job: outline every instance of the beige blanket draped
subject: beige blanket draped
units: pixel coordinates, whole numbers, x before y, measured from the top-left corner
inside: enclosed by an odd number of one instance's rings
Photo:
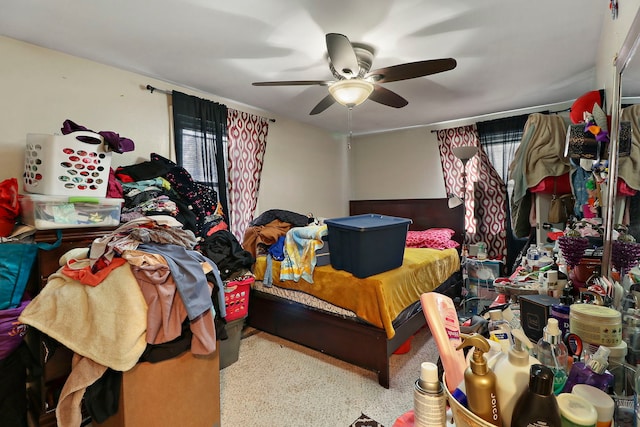
[[[631,146],[631,155],[618,158],[618,174],[626,183],[630,187],[636,190],[640,190],[640,158],[640,104],[637,104],[623,109],[621,115],[621,121],[627,121],[631,122],[632,139]]]

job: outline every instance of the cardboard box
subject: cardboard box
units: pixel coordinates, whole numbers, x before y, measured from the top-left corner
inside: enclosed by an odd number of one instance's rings
[[[142,362],[123,374],[119,409],[117,413],[98,426],[103,427],[138,427],[143,426],[166,427],[186,426],[193,427],[220,427],[220,388],[219,353],[217,349],[214,354],[209,356],[196,356],[188,351],[177,357],[157,363]]]
[[[559,304],[560,300],[556,298],[546,295],[534,295],[522,295],[519,297],[520,309],[520,318],[523,330],[526,336],[535,343],[543,336],[543,329],[546,325],[549,317],[552,305]]]

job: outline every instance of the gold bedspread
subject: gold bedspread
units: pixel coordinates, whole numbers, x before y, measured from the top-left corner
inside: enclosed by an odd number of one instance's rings
[[[436,288],[460,268],[460,260],[456,249],[405,248],[402,267],[365,278],[357,278],[350,273],[332,268],[331,265],[316,267],[313,274],[313,285],[303,280],[280,282],[280,262],[273,261],[272,273],[274,285],[284,288],[302,291],[333,304],[355,312],[357,316],[386,331],[388,339],[396,335],[392,322],[403,310],[419,299],[422,293],[429,292]],[[262,256],[257,258],[254,272],[257,280],[263,280],[266,267],[266,258]]]

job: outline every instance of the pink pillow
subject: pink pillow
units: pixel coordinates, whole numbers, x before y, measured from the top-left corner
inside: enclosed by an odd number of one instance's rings
[[[429,228],[431,229],[420,231],[408,231],[406,239],[406,247],[419,248],[431,248],[438,249],[457,248],[460,244],[450,238],[455,234],[454,230],[446,228]]]

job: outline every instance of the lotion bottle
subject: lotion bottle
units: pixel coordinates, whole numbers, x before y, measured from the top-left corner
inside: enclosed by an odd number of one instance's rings
[[[458,349],[462,349],[466,347],[474,347],[469,367],[464,371],[464,380],[469,410],[479,417],[491,424],[498,426],[502,426],[502,421],[496,387],[497,382],[495,373],[489,369],[484,353],[489,351],[490,347],[488,342],[482,335],[474,334],[465,339]]]
[[[491,340],[500,344],[505,355],[510,349],[512,342],[511,327],[509,323],[503,318],[502,311],[498,309],[489,310],[490,319],[488,324],[489,336]]]
[[[561,427],[561,417],[559,407],[555,396],[553,392],[554,378],[554,372],[547,366],[540,364],[533,364],[530,369],[529,385],[525,392],[518,398],[513,411],[511,427],[529,427],[534,426],[557,427]]]
[[[414,395],[414,427],[443,427],[446,423],[446,398],[438,376],[438,368],[433,362],[422,362],[421,367],[420,378],[415,382]]]
[[[517,400],[527,389],[529,385],[530,369],[532,365],[540,363],[537,359],[530,355],[529,350],[532,346],[531,342],[521,329],[512,330],[514,342],[508,353],[500,357],[496,362],[493,370],[498,379],[497,384],[497,394],[500,405],[501,416],[505,426],[510,426],[515,405]]]
[[[421,305],[432,335],[437,345],[445,374],[445,385],[450,392],[453,392],[456,388],[464,379],[464,372],[467,365],[463,351],[458,348],[462,342],[460,335],[460,325],[455,305],[452,299],[445,295],[434,292],[429,292],[421,295]]]

